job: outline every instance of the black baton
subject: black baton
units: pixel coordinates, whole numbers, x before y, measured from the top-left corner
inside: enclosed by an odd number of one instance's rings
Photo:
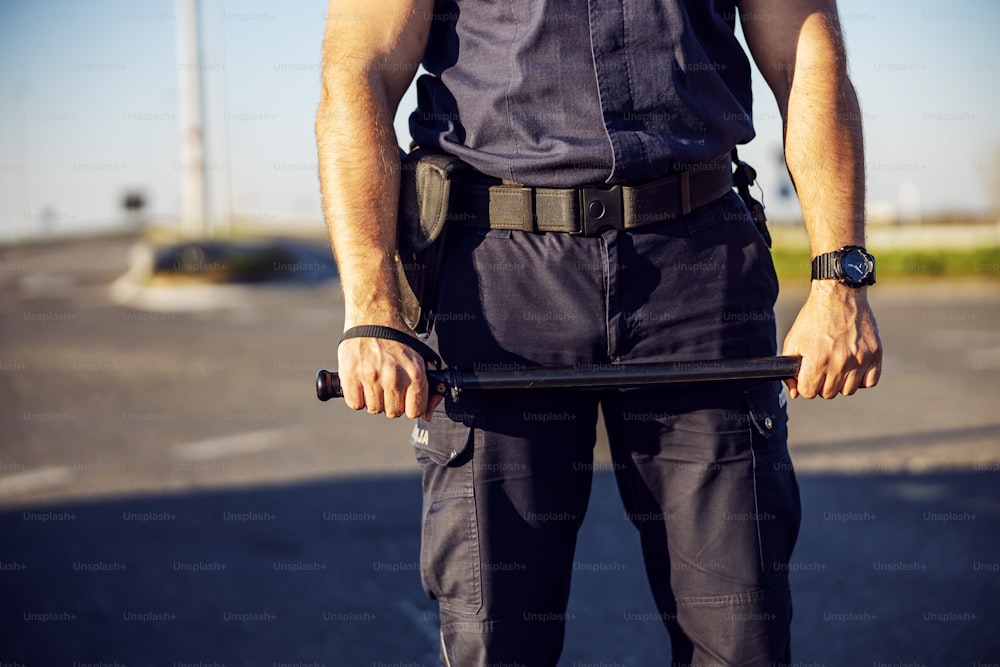
[[[570,388],[581,389],[623,388],[666,384],[747,380],[780,380],[796,377],[801,358],[797,356],[769,357],[699,361],[683,361],[643,364],[582,364],[570,367],[532,367],[523,369],[489,368],[483,370],[452,368],[426,370],[431,393],[451,396],[456,401],[465,390],[536,389]],[[316,379],[317,398],[322,401],[344,397],[337,372],[319,370]]]

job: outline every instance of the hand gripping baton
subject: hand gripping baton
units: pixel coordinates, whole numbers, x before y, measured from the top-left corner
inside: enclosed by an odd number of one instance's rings
[[[456,402],[464,391],[511,389],[548,389],[563,388],[586,389],[620,388],[700,382],[718,382],[742,380],[781,380],[796,377],[801,358],[797,356],[768,357],[698,361],[680,361],[644,364],[585,364],[569,367],[531,367],[513,370],[483,370],[452,368],[428,369],[427,374],[430,391],[440,395],[451,395]],[[317,398],[322,401],[344,397],[337,372],[319,370],[316,379]]]

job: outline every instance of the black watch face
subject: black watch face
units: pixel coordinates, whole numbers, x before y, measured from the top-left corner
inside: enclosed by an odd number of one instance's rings
[[[848,279],[857,282],[861,282],[870,272],[872,268],[871,264],[865,255],[858,250],[853,249],[845,253],[841,261],[841,267],[843,272]]]

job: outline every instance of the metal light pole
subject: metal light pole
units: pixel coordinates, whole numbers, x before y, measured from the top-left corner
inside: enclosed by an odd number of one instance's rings
[[[200,55],[198,0],[176,0],[176,21],[179,122],[180,130],[180,152],[179,161],[181,208],[180,230],[184,236],[190,238],[203,238],[207,236],[206,217],[206,189],[202,99],[202,71]]]
[[[18,81],[12,92],[11,116],[9,126],[11,139],[12,167],[11,171],[10,192],[12,205],[11,216],[10,241],[17,242],[21,241],[23,236],[31,236],[37,234],[39,230],[32,230],[28,224],[30,220],[30,205],[27,156],[25,146],[24,109],[24,97],[26,86],[25,81]]]

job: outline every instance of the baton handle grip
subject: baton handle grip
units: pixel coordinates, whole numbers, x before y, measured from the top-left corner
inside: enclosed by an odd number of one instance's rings
[[[317,372],[316,381],[316,390],[317,398],[321,401],[327,401],[333,398],[343,398],[343,391],[338,373],[322,369]],[[429,389],[433,394],[445,395],[449,390],[446,371],[427,370]]]

